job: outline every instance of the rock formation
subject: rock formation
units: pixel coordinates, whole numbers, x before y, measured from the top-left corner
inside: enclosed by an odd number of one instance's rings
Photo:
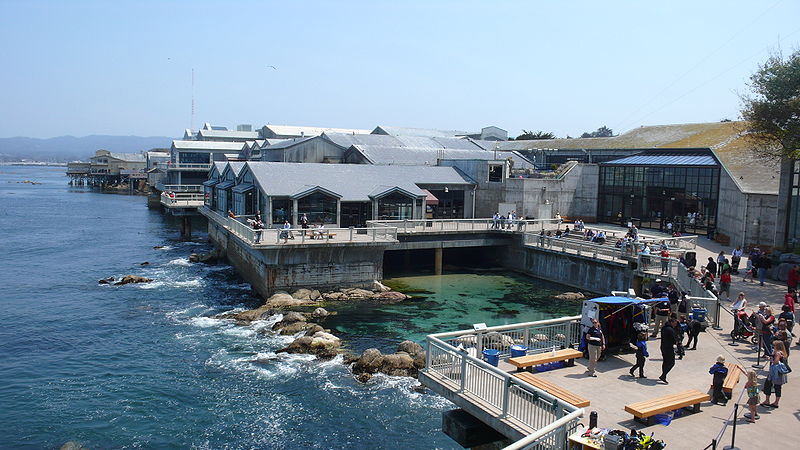
[[[425,362],[425,353],[420,345],[411,341],[404,341],[398,347],[398,351],[393,354],[384,355],[378,349],[372,348],[365,350],[360,357],[349,359],[353,362],[352,369],[353,373],[360,382],[367,382],[376,373],[382,373],[393,376],[405,376],[416,377],[420,369],[424,368]]]
[[[153,281],[152,279],[144,277],[133,275],[126,275],[120,280],[115,282],[114,285],[123,285],[133,283],[144,283]]]

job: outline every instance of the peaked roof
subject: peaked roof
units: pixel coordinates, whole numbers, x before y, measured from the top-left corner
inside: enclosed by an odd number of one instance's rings
[[[295,126],[282,125],[265,125],[264,127],[277,135],[292,136],[318,136],[325,132],[331,132],[357,134],[369,134],[370,130],[356,129],[347,129],[323,127]]]
[[[259,133],[256,131],[242,131],[220,130],[213,129],[211,130],[201,129],[199,132],[199,138],[220,138],[229,139],[250,140],[254,140],[260,137]]]
[[[244,142],[205,141],[177,140],[173,140],[172,144],[172,148],[182,150],[205,150],[231,152],[234,151],[238,152],[244,147]]]
[[[449,137],[398,136],[381,135],[379,134],[357,135],[327,132],[321,137],[343,148],[348,148],[354,145],[370,145],[387,147],[404,148],[455,149],[474,150],[483,148],[470,139],[461,139]]]
[[[371,134],[398,136],[410,136],[433,137],[449,137],[466,136],[474,133],[464,131],[452,130],[427,129],[423,128],[399,127],[389,126],[378,126],[373,130]]]
[[[467,185],[471,183],[459,174],[457,170],[451,167],[399,166],[386,166],[350,164],[286,163],[251,161],[246,163],[247,170],[251,172],[256,182],[267,195],[293,197],[314,189],[320,188],[341,196],[341,201],[367,201],[371,198],[392,189],[397,188],[419,197],[425,197],[425,193],[416,184],[430,184]]]

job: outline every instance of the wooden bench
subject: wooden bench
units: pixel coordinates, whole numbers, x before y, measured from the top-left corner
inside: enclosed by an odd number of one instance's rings
[[[559,361],[567,361],[567,366],[574,366],[574,359],[579,358],[583,356],[582,352],[570,348],[558,350],[554,354],[550,351],[518,357],[513,357],[508,359],[509,363],[517,367],[518,371],[527,368],[543,364]]]
[[[655,415],[683,408],[692,407],[692,413],[700,412],[700,404],[705,401],[709,401],[711,397],[707,394],[694,389],[628,405],[624,406],[625,411],[633,414],[635,420],[644,423],[648,426],[653,425]]]
[[[723,383],[723,391],[728,399],[731,399],[733,390],[738,383],[742,374],[744,374],[744,369],[740,366],[733,363],[727,363],[725,364],[728,369],[728,373]]]
[[[564,401],[577,407],[587,407],[590,405],[590,401],[542,378],[536,376],[530,373],[524,372],[522,373],[514,374],[514,376]]]

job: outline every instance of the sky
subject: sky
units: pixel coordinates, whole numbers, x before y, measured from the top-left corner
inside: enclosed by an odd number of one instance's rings
[[[25,136],[42,138],[66,135],[182,136],[184,129],[210,123],[223,126],[276,124],[368,129],[381,125],[473,131],[493,124],[516,136],[525,130],[554,132],[558,137],[574,136],[608,125],[617,134],[645,125],[705,122],[739,118],[740,95],[747,93],[748,77],[776,50],[787,54],[800,47],[800,0],[733,1],[430,1],[72,1],[0,0],[0,137]]]

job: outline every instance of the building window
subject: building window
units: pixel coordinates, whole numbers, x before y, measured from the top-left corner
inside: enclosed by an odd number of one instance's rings
[[[792,161],[791,164],[791,186],[788,213],[787,238],[787,243],[790,248],[796,248],[800,247],[800,164],[796,161]]]
[[[491,164],[489,165],[488,180],[490,182],[502,182],[503,176],[503,165]]]
[[[292,200],[287,198],[272,198],[272,223],[282,225],[285,221],[292,222]]]
[[[210,154],[202,152],[180,152],[179,157],[180,163],[210,163]]]
[[[411,219],[413,216],[413,199],[407,196],[397,193],[393,193],[378,200],[378,220],[396,220]]]
[[[337,222],[337,199],[319,192],[316,192],[305,197],[298,199],[298,217],[305,213],[310,223],[314,224],[318,223],[333,224]]]

